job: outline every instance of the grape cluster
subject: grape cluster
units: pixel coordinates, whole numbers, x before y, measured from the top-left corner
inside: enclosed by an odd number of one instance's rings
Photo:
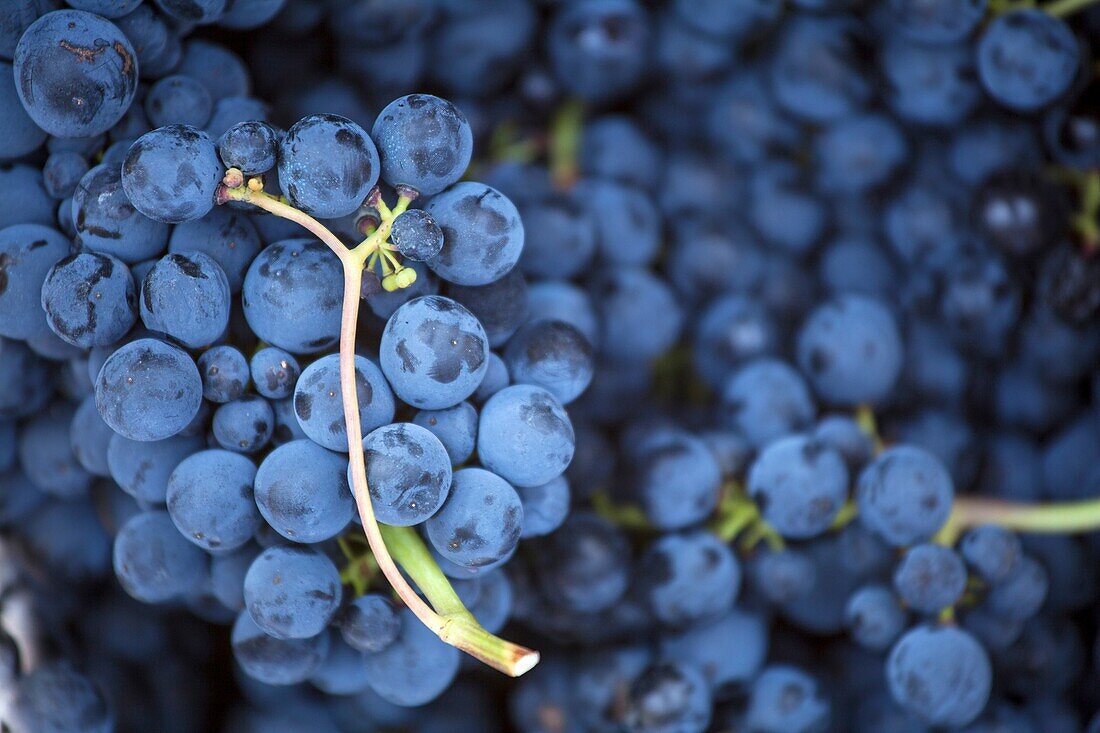
[[[1100,23],[1088,0],[790,0],[65,0],[11,0],[0,18],[0,729],[14,733],[282,733],[506,733],[1099,732],[1097,610],[1100,515],[1100,138],[1097,70],[1089,52]]]

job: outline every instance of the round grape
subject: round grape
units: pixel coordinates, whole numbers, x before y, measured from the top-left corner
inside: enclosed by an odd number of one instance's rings
[[[529,385],[513,385],[498,392],[484,405],[480,417],[477,443],[479,459],[484,466],[516,486],[536,486],[541,485],[562,474],[572,459],[575,447],[575,437],[572,424],[566,412],[552,394],[541,388]]]
[[[470,163],[473,150],[472,130],[464,115],[450,102],[428,94],[411,94],[394,100],[379,113],[371,132],[381,160],[381,175],[383,180],[392,186],[407,186],[426,196],[437,194],[460,179]]]
[[[205,132],[187,125],[173,124],[143,134],[129,149],[122,164],[122,186],[129,200],[138,211],[154,220],[174,224],[201,218],[213,208],[215,194],[224,172],[213,141]]]
[[[121,119],[131,105],[138,85],[138,68],[135,52],[130,42],[117,26],[95,14],[78,10],[59,10],[42,16],[27,28],[15,49],[14,68],[17,90],[27,112],[38,126],[52,135],[64,138],[88,137],[105,132]]]
[[[181,534],[197,546],[212,553],[228,552],[248,543],[262,521],[253,498],[253,485],[257,469],[248,458],[229,451],[213,449],[196,453],[181,461],[168,478],[166,500],[168,513]]]
[[[274,530],[291,541],[306,544],[321,542],[334,537],[346,527],[355,513],[355,504],[348,485],[346,458],[323,448],[308,440],[292,440],[276,448],[263,459],[256,474],[255,495],[259,511]]]
[[[377,181],[380,166],[378,152],[374,144],[361,127],[347,118],[328,114],[315,114],[303,118],[294,124],[279,143],[278,156],[279,180],[284,192],[293,204],[307,213],[322,218],[338,218],[351,214],[359,208]]]

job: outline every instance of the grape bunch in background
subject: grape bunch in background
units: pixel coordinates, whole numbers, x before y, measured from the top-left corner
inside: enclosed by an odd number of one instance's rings
[[[0,21],[0,729],[20,733],[166,732],[753,733],[1100,730],[1096,627],[1099,514],[1100,150],[1094,46],[1100,19],[1088,0],[923,0],[736,2],[720,0],[11,0]]]

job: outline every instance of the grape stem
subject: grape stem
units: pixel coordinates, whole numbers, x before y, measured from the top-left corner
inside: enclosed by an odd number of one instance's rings
[[[1069,534],[1100,530],[1100,499],[1042,504],[1028,504],[981,497],[959,497],[955,501],[949,518],[937,535],[937,541],[951,545],[966,529],[985,524],[997,525],[1017,532]]]
[[[514,677],[521,675],[536,665],[539,659],[538,653],[489,634],[463,605],[438,566],[411,529],[386,527],[390,536],[398,545],[404,566],[432,602],[442,604],[438,613],[422,599],[406,580],[387,548],[382,529],[375,516],[367,482],[355,374],[355,345],[363,269],[368,258],[386,242],[394,219],[406,209],[413,197],[403,194],[394,210],[386,206],[376,188],[368,197],[368,203],[377,210],[382,220],[377,229],[354,249],[350,249],[320,222],[307,214],[251,186],[245,186],[230,170],[216,198],[220,204],[230,200],[243,201],[303,226],[330,248],[340,261],[343,272],[343,298],[339,353],[341,393],[348,442],[353,494],[366,538],[379,568],[403,603],[428,628],[445,642]],[[418,552],[409,533],[421,544]]]

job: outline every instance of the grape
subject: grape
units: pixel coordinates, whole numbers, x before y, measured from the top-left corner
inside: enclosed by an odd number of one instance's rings
[[[142,282],[140,305],[142,321],[149,330],[162,332],[191,349],[209,345],[222,335],[229,321],[230,291],[225,273],[213,258],[201,252],[171,253],[159,260]]]
[[[380,652],[396,640],[401,628],[401,619],[391,603],[384,596],[377,594],[367,594],[357,598],[346,606],[339,615],[337,621],[343,640],[350,646],[363,652]]]
[[[413,94],[394,100],[379,113],[371,132],[381,160],[381,175],[384,181],[392,186],[407,186],[423,195],[429,196],[440,192],[460,179],[469,164],[473,149],[473,139],[469,123],[458,108],[446,100],[427,94]]]
[[[183,536],[201,548],[213,553],[227,552],[242,546],[249,541],[261,522],[253,497],[253,484],[256,474],[256,467],[249,459],[226,450],[203,450],[182,460],[172,472],[168,480],[166,498],[168,512],[173,522]]]
[[[799,365],[809,377],[816,391],[827,402],[844,405],[875,402],[886,398],[897,379],[902,365],[902,343],[894,320],[887,310],[876,301],[849,294],[821,307],[812,314],[799,332],[797,349]]]
[[[330,642],[329,634],[321,634],[307,639],[278,639],[267,634],[253,621],[248,611],[241,611],[232,628],[231,642],[235,660],[250,677],[269,685],[292,685],[306,680],[318,669],[328,655]]]
[[[167,246],[171,253],[201,252],[211,257],[224,270],[232,294],[239,293],[249,266],[262,248],[261,240],[254,226],[243,214],[224,207],[215,209],[202,218],[182,223],[174,227]]]
[[[279,534],[295,542],[314,543],[334,537],[348,525],[356,510],[347,482],[347,462],[341,455],[326,450],[307,440],[293,440],[279,446],[263,459],[255,476],[255,494],[260,513]]]
[[[223,46],[205,39],[194,39],[188,41],[184,48],[182,58],[175,73],[193,77],[205,85],[213,98],[217,100],[230,96],[248,94],[250,87],[250,78],[248,69],[237,55]]]
[[[537,571],[538,585],[549,599],[565,607],[584,612],[596,612],[609,608],[621,598],[626,590],[630,573],[630,553],[626,538],[617,528],[591,513],[579,511],[572,513],[559,530],[540,540]]]
[[[575,437],[569,417],[553,395],[541,388],[528,385],[513,385],[498,392],[489,399],[482,409],[479,422],[477,448],[479,459],[484,466],[514,485],[523,487],[541,485],[562,474],[572,458],[575,446]]]
[[[257,392],[270,399],[277,400],[286,398],[292,395],[301,370],[295,357],[284,350],[274,347],[265,347],[254,354],[249,365],[251,377]]]
[[[268,172],[276,166],[278,146],[282,133],[268,123],[255,120],[248,120],[233,125],[222,134],[218,142],[218,146],[220,157],[227,167],[240,169],[246,176],[254,176]],[[240,6],[240,0],[235,3]]]
[[[205,132],[187,125],[173,124],[145,133],[129,148],[122,166],[122,184],[127,197],[136,209],[151,219],[174,224],[201,218],[213,208],[215,192],[224,173],[213,142]]]
[[[454,473],[449,491],[441,508],[426,520],[425,526],[428,537],[435,549],[446,559],[459,565],[475,568],[489,566],[510,555],[518,544],[523,522],[523,509],[518,495],[513,487],[497,475],[479,468],[465,468]]]
[[[690,434],[676,431],[663,439],[639,449],[630,481],[633,492],[650,522],[663,530],[683,529],[701,521],[712,512],[718,501],[721,479],[720,467],[703,442]]]
[[[227,403],[241,398],[248,384],[249,376],[248,364],[239,350],[231,346],[214,346],[203,353],[196,362],[203,382],[203,399],[218,403]]]
[[[316,443],[330,450],[348,452],[348,442],[340,383],[339,360],[338,355],[327,355],[308,365],[294,387],[294,411],[303,432]],[[373,362],[363,357],[355,356],[356,392],[359,406],[361,429],[365,433],[388,424],[393,420],[395,405],[393,395],[380,370]]]
[[[111,476],[121,489],[142,503],[149,505],[165,504],[167,487],[170,474],[183,459],[199,451],[205,445],[200,437],[181,435],[151,442],[131,440],[117,433],[111,436],[107,452],[107,463]]]
[[[219,602],[232,611],[238,612],[244,609],[243,583],[249,567],[261,551],[255,544],[249,543],[234,551],[213,555],[210,564],[210,591]]]
[[[778,329],[773,318],[762,305],[741,296],[735,295],[718,298],[711,302],[703,312],[693,338],[692,355],[697,368],[708,383],[719,388],[738,366],[759,356],[773,355],[777,351]]]
[[[212,139],[217,140],[231,128],[243,122],[254,121],[266,121],[268,114],[268,106],[261,100],[246,96],[230,96],[215,101],[213,113],[203,129]]]
[[[632,683],[625,702],[624,729],[632,733],[703,733],[709,725],[712,712],[709,686],[701,673],[693,667],[673,662],[662,662],[649,667]]]
[[[133,46],[114,24],[94,14],[78,10],[63,10],[45,14],[28,27],[15,50],[14,67],[17,90],[27,112],[39,127],[58,137],[87,137],[105,132],[121,119],[133,100],[137,87],[138,68]]]
[[[358,209],[377,180],[379,169],[378,151],[363,129],[351,120],[335,115],[310,115],[296,122],[279,143],[278,166],[280,183],[289,199],[306,213],[325,218],[336,218],[348,215]]]
[[[460,182],[431,198],[425,209],[435,220],[443,232],[444,240],[443,248],[436,257],[428,261],[430,268],[442,279],[461,285],[486,285],[504,276],[516,265],[524,247],[524,229],[515,205],[501,193],[486,185],[472,182]]]
[[[830,126],[816,141],[815,146],[821,169],[818,175],[823,189],[844,192],[862,192],[885,184],[905,161],[908,153],[907,142],[897,124],[884,115],[865,115],[842,120]]]
[[[745,364],[728,379],[721,394],[722,403],[727,416],[725,422],[729,427],[739,429],[754,447],[760,447],[782,436],[808,426],[815,416],[816,410],[805,382],[799,374],[785,363],[775,359],[761,358]]]
[[[490,570],[463,581],[458,581],[453,584],[464,603],[482,626],[491,633],[500,633],[512,614],[514,602],[514,592],[506,572]],[[476,587],[476,598],[468,599],[463,594],[463,589],[472,585]]]
[[[274,413],[268,401],[256,395],[246,395],[241,398],[218,407],[213,416],[212,431],[214,438],[221,447],[234,452],[248,454],[256,453],[266,446],[272,436],[274,428]]]
[[[906,546],[930,538],[946,520],[950,511],[954,493],[952,480],[943,464],[929,452],[913,446],[898,446],[882,452],[859,476],[855,496],[859,509],[860,521],[890,544],[896,546]]]
[[[623,96],[639,82],[648,56],[649,26],[645,12],[641,6],[632,0],[583,0],[571,4],[557,14],[547,32],[550,61],[556,79],[567,91],[589,101],[602,102]]]
[[[206,578],[208,561],[205,553],[185,539],[176,529],[166,511],[150,511],[135,515],[123,525],[115,539],[114,548],[114,570],[123,587],[132,597],[147,603],[157,603],[179,597],[197,590]]]
[[[680,334],[683,323],[683,314],[668,286],[659,278],[641,268],[622,268],[608,272],[597,281],[593,294],[594,304],[601,319],[600,347],[605,354],[616,359],[633,360],[653,359],[672,346]]]
[[[416,413],[412,422],[432,433],[446,449],[452,465],[464,464],[471,456],[476,444],[478,421],[478,414],[475,408],[467,402],[462,402],[457,405],[440,410],[423,410]]]
[[[741,571],[737,560],[727,546],[708,532],[697,531],[663,536],[649,547],[640,562],[638,571],[647,599],[656,618],[669,626],[684,627],[699,621],[718,617],[731,609],[740,587]]]
[[[570,506],[570,490],[568,481],[560,476],[540,486],[528,487],[520,487],[516,489],[523,509],[523,523],[521,538],[525,539],[533,537],[543,536],[556,530],[564,521],[568,515]]]
[[[924,4],[909,0],[890,0],[889,7],[899,29],[914,40],[931,43],[948,43],[964,40],[984,17],[987,3],[983,0],[969,0],[963,3],[939,2]]]
[[[397,639],[380,651],[365,657],[369,685],[383,699],[402,706],[422,705],[438,696],[450,685],[459,668],[459,655],[457,650],[441,641],[406,609],[399,613],[401,628]]]
[[[326,555],[307,547],[287,547],[266,548],[252,563],[244,580],[244,595],[247,612],[265,633],[278,639],[307,639],[322,633],[337,611],[341,600],[341,586],[339,572]]]
[[[413,209],[400,214],[393,222],[390,239],[396,249],[402,256],[415,261],[427,261],[438,255],[443,246],[443,232],[428,212],[421,209]]]
[[[750,467],[747,486],[748,492],[761,508],[762,516],[779,534],[789,538],[806,538],[820,534],[829,528],[847,497],[848,473],[843,460],[837,452],[818,441],[802,437],[792,436],[773,441],[764,449]]]
[[[21,102],[16,89],[13,67],[9,63],[0,61],[0,123],[6,131],[5,139],[0,145],[0,158],[16,158],[31,153],[46,140],[47,135],[30,117]]]
[[[30,553],[64,581],[79,584],[103,580],[109,575],[111,564],[111,541],[96,516],[92,505],[86,498],[58,502],[45,502],[24,519],[25,539]],[[31,506],[25,505],[23,509],[30,512]]]
[[[1048,597],[1049,582],[1047,573],[1043,566],[1030,557],[1024,556],[1007,577],[992,586],[986,600],[989,610],[1002,618],[1023,621],[1035,615]]]
[[[479,12],[471,12],[471,7],[452,3],[446,6],[445,18],[428,49],[431,75],[450,93],[480,97],[501,90],[515,75],[536,31],[536,11],[529,4],[515,0],[491,0],[491,5],[481,7]],[[426,22],[428,13],[420,13],[421,22]]]
[[[310,684],[328,695],[348,695],[363,691],[368,687],[368,682],[364,654],[352,648],[332,632],[328,632],[331,637],[328,654],[316,671],[309,678]]]
[[[157,256],[163,251],[169,237],[169,228],[166,224],[147,217],[134,208],[123,189],[122,175],[118,166],[101,164],[90,169],[80,181],[73,195],[72,210],[72,221],[81,243],[89,249],[114,256],[129,265]]]
[[[959,727],[966,725],[978,716],[988,701],[991,682],[990,663],[984,650],[968,633],[953,627],[936,627],[924,625],[915,627],[906,633],[892,648],[886,663],[887,679],[891,693],[900,705],[932,725]]]
[[[922,544],[908,549],[895,571],[893,580],[895,590],[907,606],[918,612],[929,614],[934,614],[957,603],[966,589],[967,575],[962,559],[952,549],[934,544]]]
[[[56,153],[52,153],[43,166],[43,182],[48,194],[55,199],[63,199],[71,197],[75,192],[80,181],[89,169],[88,163],[80,153],[69,151],[61,151]],[[63,221],[67,218],[59,214],[58,218]]]
[[[649,138],[632,119],[624,115],[607,115],[585,125],[581,147],[580,161],[584,174],[589,177],[611,180],[643,190],[655,189],[661,174],[661,152],[653,140]]]
[[[850,473],[858,472],[872,459],[875,449],[871,436],[863,429],[855,419],[841,415],[831,415],[823,418],[816,425],[813,431],[813,439],[838,453],[844,461]]]
[[[180,349],[155,339],[143,338],[128,343],[109,356],[100,371],[95,383],[96,404],[105,422],[116,432],[131,440],[156,441],[171,437],[185,429],[198,412],[201,402],[201,380],[196,366],[189,356]]]
[[[546,200],[524,203],[520,208],[522,218],[525,223],[525,241],[520,263],[521,270],[530,277],[565,278],[580,274],[595,254],[597,233],[594,221],[583,209],[576,196],[560,196]]]
[[[770,601],[780,605],[792,603],[808,596],[815,587],[817,570],[812,558],[800,551],[793,549],[787,549],[777,552],[762,552],[755,556],[748,568],[754,587]]]
[[[829,703],[822,697],[816,681],[800,668],[782,665],[767,667],[752,684],[746,716],[746,722],[752,729],[765,733],[809,733],[827,726],[831,712]]]
[[[859,31],[852,18],[836,17],[820,22],[803,15],[786,26],[776,48],[776,57],[769,69],[769,80],[776,99],[780,105],[795,116],[817,123],[837,120],[863,105],[872,90],[869,80],[859,67],[863,57],[858,53]],[[816,72],[826,63],[834,72],[826,77]]]
[[[591,381],[595,367],[592,346],[579,330],[567,323],[551,320],[540,320],[523,326],[509,341],[504,356],[510,375],[516,384],[532,384],[545,388],[563,404],[568,404],[580,396]]]
[[[111,438],[116,435],[101,418],[95,405],[94,395],[89,394],[81,402],[73,416],[69,428],[70,446],[78,464],[89,473],[99,477],[110,477],[110,473],[107,457]],[[0,464],[4,463],[0,456]]]
[[[375,513],[382,523],[398,526],[411,526],[421,523],[437,512],[447,498],[452,478],[450,458],[442,444],[429,430],[410,423],[393,423],[376,429],[362,439],[367,468],[366,477]]]
[[[1025,9],[1003,14],[995,19],[983,32],[977,48],[978,73],[984,88],[999,103],[1022,112],[1034,111],[1048,105],[1065,92],[1072,82],[1077,70],[1080,52],[1074,34],[1064,20],[1039,11]]]
[[[471,313],[453,300],[439,296],[424,296],[410,301],[396,310],[387,323],[379,348],[381,368],[397,396],[410,405],[423,409],[441,409],[457,404],[471,395],[480,383],[487,369],[488,342],[484,329]]]
[[[907,625],[907,617],[893,593],[887,587],[876,585],[869,585],[858,590],[849,598],[845,608],[845,623],[856,642],[866,648],[880,652],[890,647]]]
[[[20,224],[0,229],[0,336],[21,339],[45,336],[51,332],[48,320],[40,307],[42,286],[51,268],[69,253],[69,245],[65,237],[55,230],[38,224]]]
[[[735,608],[716,620],[692,625],[687,629],[661,638],[661,656],[671,660],[691,660],[697,665],[717,695],[723,696],[728,691],[751,682],[763,666],[768,649],[768,627],[761,616]]]
[[[160,10],[170,17],[178,21],[193,23],[207,23],[215,20],[221,16],[227,4],[227,0],[155,0],[156,4]]]
[[[287,4],[289,0],[234,0],[228,2],[225,12],[218,18],[218,24],[223,27],[235,29],[249,29],[258,27],[265,24],[277,15]]]
[[[973,50],[964,43],[942,45],[933,47],[896,37],[888,40],[881,53],[882,72],[888,83],[887,101],[891,109],[906,122],[934,125],[953,125],[966,118],[978,105],[982,97],[976,74]]]
[[[998,583],[1005,580],[1018,569],[1023,552],[1019,538],[1010,531],[995,525],[982,525],[966,533],[959,544],[959,551],[967,564],[985,580],[991,583]]]
[[[110,707],[99,687],[66,663],[55,663],[37,668],[10,686],[10,697],[5,704],[5,724],[14,731],[34,731],[38,733],[110,733],[115,727]]]
[[[56,435],[67,435],[77,409],[70,403],[59,401],[30,419],[21,431],[18,448],[19,462],[28,479],[40,490],[51,495],[63,498],[73,498],[87,495],[93,477],[79,462],[73,450],[67,445],[57,446]]]
[[[150,89],[145,97],[144,108],[151,126],[156,128],[175,123],[183,124],[200,129],[207,123],[213,111],[214,104],[209,92],[203,84],[190,76],[174,75],[159,80]]]
[[[45,188],[41,172],[35,168],[27,165],[17,164],[13,165],[5,164],[0,166],[0,192],[5,196],[5,205],[0,212],[0,229],[17,224],[38,224],[54,226],[57,220],[56,211],[56,204],[50,197]]]
[[[291,239],[276,242],[264,248],[249,266],[242,289],[242,302],[244,315],[250,327],[261,340],[295,354],[312,353],[330,348],[339,339],[342,277],[339,261],[333,253],[320,243],[306,239]]]
[[[511,380],[505,363],[496,353],[489,352],[486,371],[484,376],[473,396],[476,402],[484,402],[498,392],[511,384]]]
[[[639,190],[609,181],[595,180],[586,182],[577,193],[595,229],[598,254],[602,260],[619,265],[645,265],[654,259],[660,247],[660,216],[649,197]]]
[[[540,320],[558,320],[572,325],[594,346],[598,345],[598,319],[592,303],[587,293],[569,282],[553,280],[545,280],[528,286],[526,300],[528,304],[529,313],[528,320],[532,322]]]
[[[497,348],[503,346],[523,323],[528,319],[527,284],[522,274],[517,270],[513,270],[506,275],[492,283],[481,286],[452,286],[448,288],[448,295],[465,307],[476,317],[486,331],[490,347]]]
[[[85,252],[61,259],[49,271],[43,284],[41,303],[51,330],[66,342],[82,348],[111,345],[126,334],[137,318],[137,305],[135,289],[129,269],[120,261],[110,255]]]

